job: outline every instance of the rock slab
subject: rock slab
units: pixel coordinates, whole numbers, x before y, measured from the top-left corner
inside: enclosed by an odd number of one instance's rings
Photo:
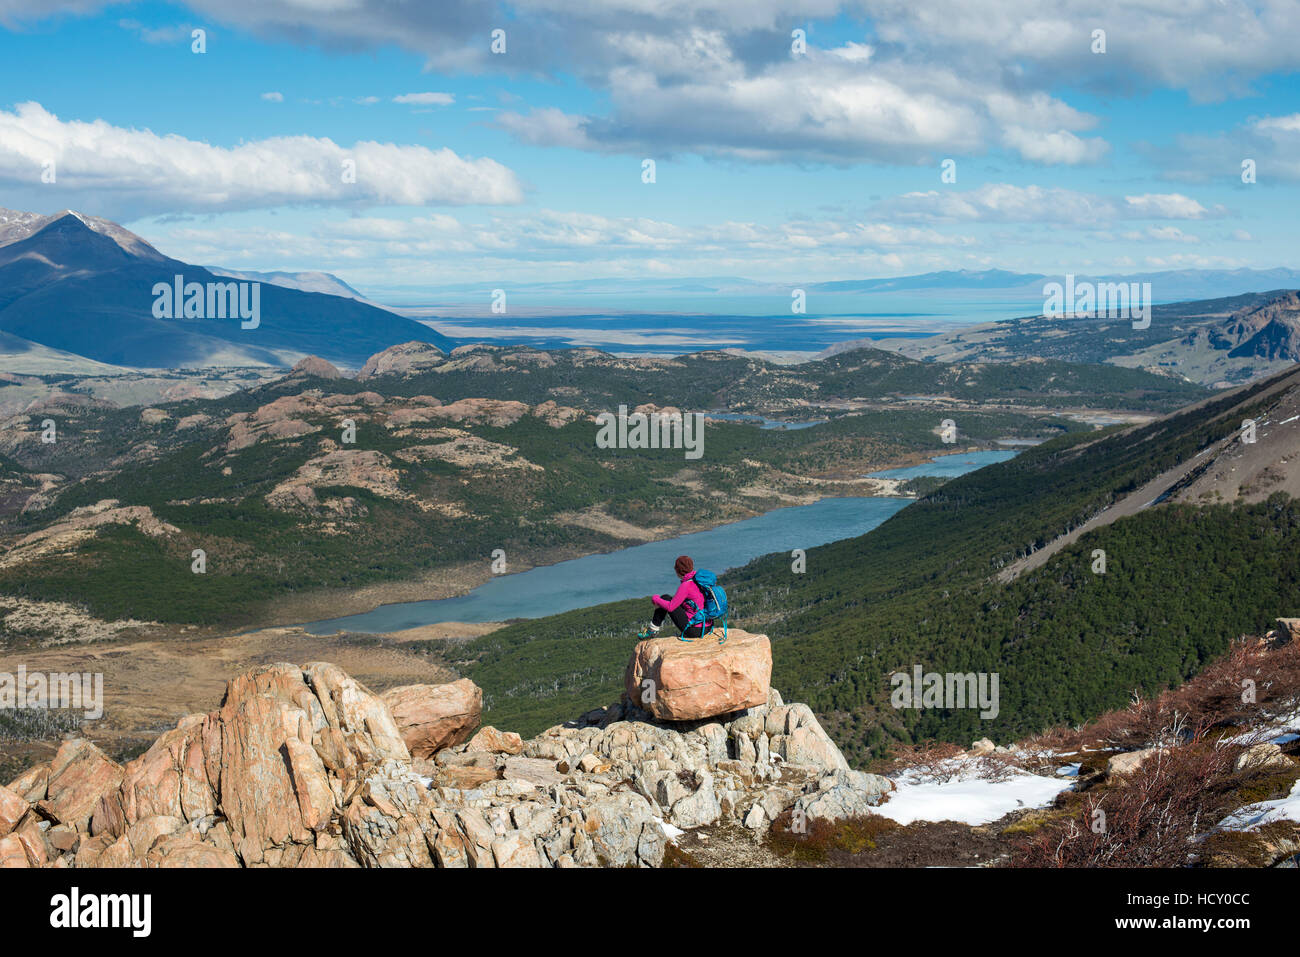
[[[391,689],[382,694],[382,699],[388,706],[412,757],[427,759],[442,749],[466,742],[480,722],[482,706],[482,690],[469,679],[441,685],[409,685]]]
[[[720,644],[712,634],[690,642],[684,642],[676,637],[662,637],[641,641],[635,647],[625,673],[625,691],[628,701],[660,720],[690,721],[728,714],[767,704],[772,667],[771,648],[768,636],[751,634],[732,627],[725,643]]]

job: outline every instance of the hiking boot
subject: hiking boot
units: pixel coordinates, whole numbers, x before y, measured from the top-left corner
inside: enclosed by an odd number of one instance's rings
[[[636,637],[641,640],[653,638],[658,636],[658,630],[647,626],[638,633]]]

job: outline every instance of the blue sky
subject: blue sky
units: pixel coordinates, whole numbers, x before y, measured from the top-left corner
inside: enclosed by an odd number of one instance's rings
[[[795,282],[991,267],[1047,273],[1297,266],[1296,194],[1300,183],[1299,9],[1294,1],[1243,4],[1232,0],[1157,0],[1143,5],[1057,0],[860,0],[700,0],[525,0],[504,4],[362,0],[202,0],[185,4],[0,0],[0,206],[49,213],[66,207],[116,219],[178,259],[240,269],[322,269],[372,294],[450,283],[726,275]],[[1257,183],[1242,183],[1240,163],[1250,157],[1257,164]],[[194,28],[206,30],[206,53],[191,52]],[[506,53],[489,49],[495,28],[506,30]],[[804,30],[808,52],[791,52],[793,30]],[[940,179],[944,159],[955,160],[956,183]],[[656,182],[641,182],[646,158],[656,162]],[[340,166],[355,161],[356,183],[342,182]],[[1092,52],[1096,29],[1106,30],[1106,52]]]

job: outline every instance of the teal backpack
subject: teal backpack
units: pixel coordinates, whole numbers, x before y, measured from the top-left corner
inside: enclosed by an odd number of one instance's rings
[[[704,607],[696,610],[687,623],[680,640],[687,641],[696,640],[685,637],[684,632],[697,625],[703,626],[706,621],[711,623],[710,628],[702,633],[701,637],[715,630],[721,620],[723,631],[718,640],[719,645],[725,643],[727,636],[728,602],[725,590],[717,584],[717,576],[713,573],[702,569],[695,572],[694,581],[701,591],[705,600]]]

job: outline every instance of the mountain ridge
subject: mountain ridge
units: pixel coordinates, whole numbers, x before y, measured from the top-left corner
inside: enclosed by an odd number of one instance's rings
[[[9,216],[0,250],[0,332],[46,347],[102,363],[133,368],[216,366],[289,366],[313,353],[343,367],[356,368],[385,347],[415,339],[449,352],[454,342],[426,326],[360,300],[273,283],[259,284],[261,314],[256,326],[242,329],[240,318],[161,319],[154,316],[155,288],[159,283],[170,288],[178,274],[191,284],[230,283],[208,269],[168,258],[132,234],[107,221],[94,221],[75,212],[46,216]]]

